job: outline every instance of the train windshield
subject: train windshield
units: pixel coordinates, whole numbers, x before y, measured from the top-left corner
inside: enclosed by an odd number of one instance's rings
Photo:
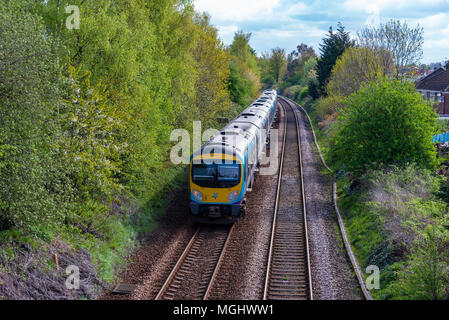
[[[192,164],[192,179],[195,184],[201,187],[210,188],[231,188],[236,186],[240,183],[241,177],[241,165],[236,163],[232,164]]]

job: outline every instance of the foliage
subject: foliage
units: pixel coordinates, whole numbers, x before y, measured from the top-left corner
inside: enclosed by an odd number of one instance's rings
[[[359,173],[384,165],[394,164],[399,165],[411,162],[415,162],[420,166],[428,168],[436,168],[436,153],[430,139],[437,129],[436,115],[432,108],[423,101],[421,95],[416,92],[413,84],[390,80],[380,79],[364,86],[359,91],[348,98],[338,120],[337,132],[333,139],[333,159],[343,165],[347,170]]]
[[[251,37],[251,33],[245,34],[243,31],[235,32],[234,40],[228,49],[231,56],[231,60],[229,66],[230,70],[229,85],[231,100],[243,107],[248,105],[257,93],[260,88],[260,73],[255,52],[249,44]]]
[[[331,96],[320,98],[314,110],[318,120],[323,121],[327,115],[328,116],[333,115],[343,108],[343,106],[345,99],[344,97],[335,95],[331,95]]]
[[[217,117],[234,117],[254,96],[260,88],[260,78],[255,51],[249,46],[250,35],[237,34],[235,44],[226,49],[207,15],[195,13],[191,0],[101,0],[95,1],[73,0],[13,0],[0,3],[0,238],[5,234],[30,234],[46,241],[61,239],[79,248],[87,249],[98,266],[104,279],[111,280],[116,267],[134,243],[137,233],[146,232],[155,225],[155,217],[166,204],[165,195],[181,183],[182,168],[175,167],[169,162],[170,134],[175,127],[191,130],[193,120],[201,120],[204,126],[218,127]],[[81,12],[80,29],[70,30],[66,28],[66,5],[77,5]],[[132,204],[117,213],[122,202]],[[232,103],[231,97],[240,104]]]
[[[374,49],[375,50],[384,50],[391,53],[396,67],[395,74],[398,79],[406,70],[406,68],[412,65],[418,65],[423,55],[423,47],[424,41],[423,32],[423,28],[419,26],[411,27],[406,22],[402,22],[398,20],[391,20],[385,24],[382,24],[378,27],[367,26],[358,33],[358,43],[362,46]]]
[[[444,227],[447,223],[447,206],[434,196],[441,183],[441,179],[428,170],[412,165],[403,167],[390,167],[371,171],[357,180],[359,185],[356,191],[349,187],[355,184],[346,178],[339,180],[339,185],[341,192],[339,204],[344,209],[347,228],[351,242],[357,257],[362,266],[377,265],[381,271],[380,290],[371,290],[372,294],[379,299],[447,299],[447,290],[449,282],[447,275],[447,246],[449,242],[449,233]]]
[[[68,69],[67,89],[69,96],[64,100],[59,109],[61,116],[61,158],[74,169],[71,174],[76,188],[83,199],[110,199],[121,192],[123,188],[117,178],[120,173],[122,155],[127,151],[127,144],[123,142],[130,119],[128,119],[126,113],[122,110],[115,108],[107,99],[105,87],[100,83],[95,86],[90,85],[90,72],[81,73],[81,66],[75,68],[69,64]]]
[[[13,225],[28,229],[34,224],[45,223],[54,225],[63,220],[69,209],[72,197],[71,184],[67,176],[67,168],[57,156],[57,150],[58,115],[54,107],[57,101],[58,72],[55,51],[57,44],[53,38],[45,35],[45,29],[39,18],[17,9],[12,11],[8,5],[2,2],[0,10],[0,94],[0,220],[4,221],[3,225]]]
[[[230,72],[228,66],[230,59],[229,53],[226,51],[222,41],[218,38],[217,29],[210,25],[210,17],[205,14],[200,15],[198,13],[195,17],[196,31],[198,35],[197,43],[193,53],[197,63],[196,69],[199,70],[198,78],[196,82],[196,89],[195,106],[191,106],[197,113],[194,118],[200,119],[208,123],[215,118],[216,114],[225,113],[230,107],[231,102],[228,88],[228,84]]]
[[[325,89],[331,75],[332,70],[337,60],[344,52],[348,48],[354,46],[354,42],[355,41],[351,40],[349,32],[346,32],[344,27],[340,22],[338,25],[337,32],[332,31],[334,30],[330,27],[329,31],[325,38],[322,39],[323,43],[320,46],[320,52],[321,54],[317,64],[317,78],[319,86],[318,87],[320,94],[326,94]]]
[[[280,48],[275,48],[271,50],[271,53],[265,58],[268,59],[267,64],[267,71],[266,69],[267,76],[270,80],[270,82],[276,85],[280,83],[282,79],[285,74],[287,66],[287,60],[285,50]]]
[[[288,56],[288,61],[286,78],[286,82],[295,83],[305,86],[303,85],[307,84],[302,81],[303,76],[307,76],[308,72],[316,66],[309,67],[310,65],[307,67],[305,66],[307,62],[314,61],[316,65],[316,55],[314,49],[303,43],[297,46],[297,49],[291,52]]]
[[[378,78],[383,78],[393,73],[394,71],[394,64],[389,53],[382,49],[374,49],[362,47],[351,47],[346,50],[341,57],[339,57],[332,71],[329,84],[327,86],[326,90],[329,95],[336,95],[346,97],[359,90],[363,83],[372,81]]]
[[[417,246],[414,247],[407,260],[402,267],[397,273],[398,280],[389,287],[388,294],[396,299],[419,300],[445,300],[449,299],[449,275],[447,271],[449,267],[449,256],[448,252],[449,246],[449,232],[443,228],[429,225],[424,231],[422,236],[417,242]]]

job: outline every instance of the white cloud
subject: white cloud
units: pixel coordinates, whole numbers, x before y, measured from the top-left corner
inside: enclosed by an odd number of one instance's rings
[[[280,0],[195,0],[195,8],[200,11],[206,11],[211,14],[214,19],[224,21],[226,20],[231,21],[244,21],[261,19],[261,17],[268,16],[274,12],[272,11],[280,6]]]
[[[217,30],[218,28],[220,38],[226,43],[226,42],[230,42],[233,38],[236,31],[237,32],[239,30],[239,26],[235,24],[230,25],[218,26],[217,25]]]
[[[364,12],[371,14],[374,12],[376,12],[392,7],[396,8],[401,7],[408,3],[406,0],[346,0],[344,3],[344,7],[346,10]]]
[[[341,21],[353,37],[365,24],[378,25],[396,17],[402,21],[406,21],[411,27],[419,23],[424,29],[424,51],[425,55],[424,62],[438,61],[447,54],[449,47],[447,34],[449,34],[449,0],[346,0],[332,1],[318,0],[314,1],[294,0],[194,0],[196,11],[208,11],[212,17],[212,22],[219,30],[219,35],[226,44],[231,44],[235,32],[241,29],[252,34],[251,45],[260,53],[275,47],[285,47],[287,51],[294,49],[299,42],[304,42],[316,48],[327,31],[329,26]]]
[[[447,33],[449,26],[449,13],[440,13],[438,14],[419,19],[417,21],[425,30],[430,31],[434,31],[440,33]]]
[[[425,49],[443,48],[448,48],[449,46],[449,39],[437,39],[435,40],[429,40],[425,41],[424,46]]]
[[[291,15],[299,15],[303,14],[310,13],[310,10],[308,6],[301,2],[297,2],[299,3],[296,3],[290,7],[288,9],[287,13]]]

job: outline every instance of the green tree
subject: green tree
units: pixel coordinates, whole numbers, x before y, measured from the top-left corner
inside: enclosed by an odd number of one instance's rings
[[[437,163],[436,151],[431,142],[431,138],[437,129],[437,116],[431,106],[427,105],[411,83],[407,83],[394,80],[379,79],[365,85],[356,93],[349,97],[338,119],[337,131],[332,140],[333,145],[332,157],[349,171],[362,173],[370,169],[392,164],[401,166],[407,163],[415,163],[421,167],[428,168],[435,168]]]
[[[69,65],[68,70],[66,91],[68,95],[62,102],[59,109],[61,116],[61,127],[62,133],[60,142],[61,158],[73,168],[71,175],[81,200],[86,201],[91,199],[109,201],[115,196],[121,193],[123,186],[117,179],[121,169],[121,157],[127,150],[127,145],[124,141],[126,130],[129,120],[125,112],[116,108],[108,101],[106,87],[100,83],[94,86],[90,84],[90,72],[81,72],[82,66],[74,67]]]
[[[249,44],[251,37],[251,33],[244,33],[243,31],[235,32],[233,43],[229,46],[229,50],[231,57],[229,68],[230,68],[229,88],[232,101],[242,106],[248,105],[257,93],[261,86],[260,81],[260,73],[256,54]]]
[[[412,249],[407,261],[399,272],[397,272],[398,280],[389,289],[390,292],[400,299],[411,300],[445,300],[449,299],[449,275],[447,271],[449,267],[449,256],[448,252],[449,240],[448,230],[440,227],[429,225],[417,241],[417,245]]]
[[[394,64],[390,54],[386,51],[382,49],[374,49],[362,47],[352,47],[347,49],[341,57],[337,61],[332,71],[329,83],[327,86],[326,90],[329,95],[336,95],[346,97],[359,90],[362,83],[372,81],[376,79],[385,77],[394,73]]]
[[[314,50],[306,44],[302,43],[297,46],[297,50],[292,51],[288,56],[287,73],[286,71],[285,81],[290,85],[299,85],[303,86],[307,85],[309,72],[316,67],[316,59],[317,57]]]
[[[66,165],[58,158],[59,116],[57,108],[59,77],[56,52],[57,44],[54,38],[48,35],[39,17],[16,7],[11,3],[1,2],[0,7],[0,154],[0,219],[10,224],[26,229],[39,224],[53,225],[63,220],[67,213],[72,199],[71,186]]]
[[[346,32],[345,29],[341,23],[338,24],[337,32],[333,31],[332,27],[330,28],[328,33],[326,37],[322,39],[323,43],[320,46],[320,52],[321,54],[317,64],[317,72],[319,89],[322,94],[326,94],[325,89],[331,75],[332,70],[337,60],[344,52],[348,48],[354,45],[354,41],[351,40],[349,32]]]
[[[286,54],[284,49],[280,48],[274,48],[271,52],[268,62],[268,69],[270,74],[271,74],[275,84],[279,84],[282,80],[282,79],[285,74],[287,66],[287,59]]]
[[[228,84],[230,72],[229,67],[230,56],[221,40],[218,37],[217,29],[210,25],[210,17],[205,14],[197,14],[195,17],[195,22],[197,26],[196,31],[198,35],[196,46],[194,50],[194,56],[197,63],[196,68],[198,71],[198,78],[196,82],[196,96],[194,104],[192,108],[195,112],[195,118],[203,120],[207,123],[214,119],[217,114],[224,114],[231,104],[230,95],[228,89]]]

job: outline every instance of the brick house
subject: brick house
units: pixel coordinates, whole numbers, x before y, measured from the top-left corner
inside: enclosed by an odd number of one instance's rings
[[[434,71],[430,74],[420,79],[416,83],[416,87],[417,91],[423,95],[425,100],[435,101],[435,107],[442,118],[443,117],[447,117],[449,120],[449,60],[445,66],[438,69]]]

